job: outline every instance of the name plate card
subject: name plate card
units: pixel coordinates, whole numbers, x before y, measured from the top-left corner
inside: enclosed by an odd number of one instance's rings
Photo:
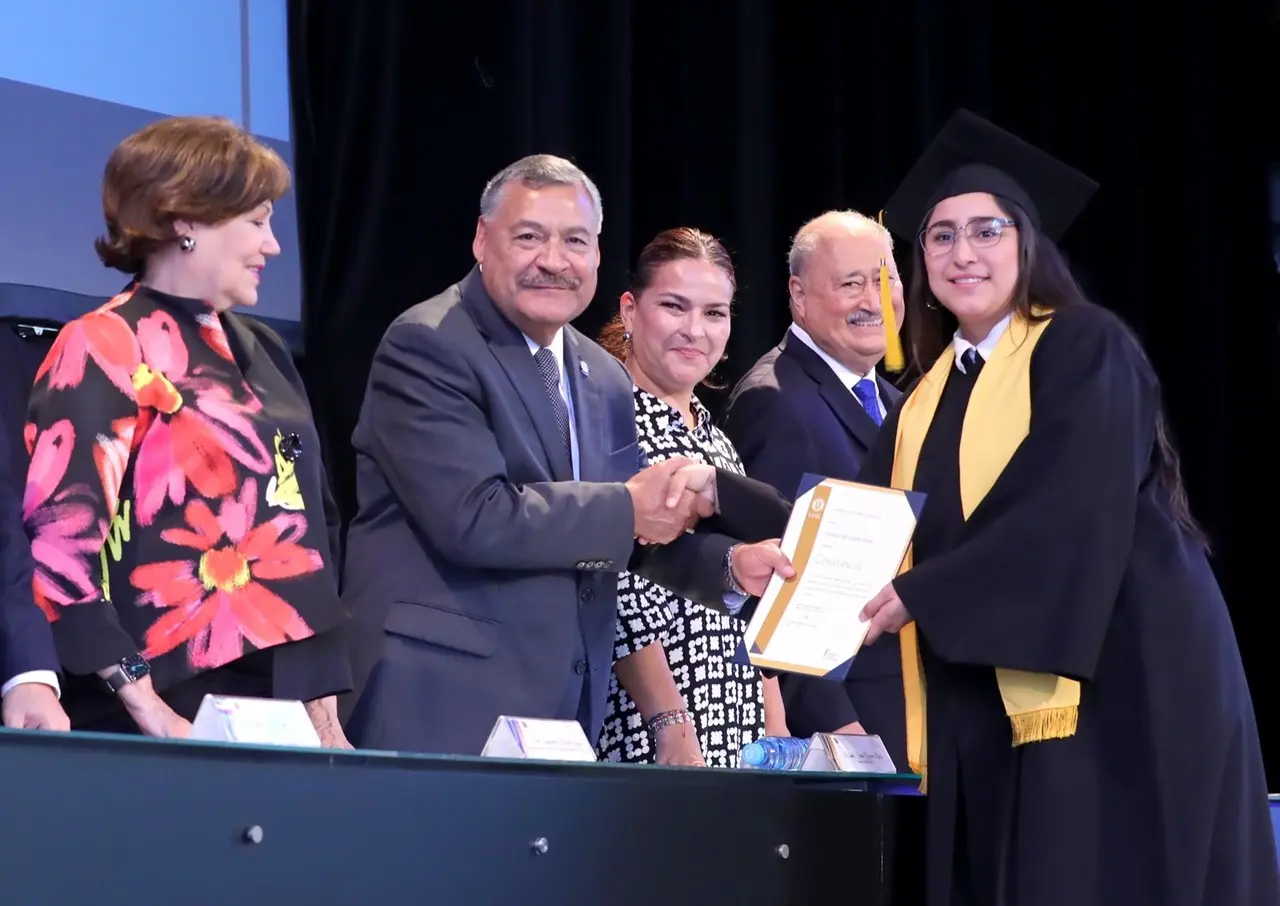
[[[838,734],[818,733],[813,736],[805,759],[800,770],[818,772],[837,772],[861,774],[896,774],[897,770],[880,737],[875,735]]]
[[[537,719],[499,716],[481,753],[481,757],[558,761],[597,762],[596,753],[578,722],[570,720]]]
[[[193,740],[298,747],[321,747],[321,742],[302,702],[268,699],[205,695],[188,738]]]

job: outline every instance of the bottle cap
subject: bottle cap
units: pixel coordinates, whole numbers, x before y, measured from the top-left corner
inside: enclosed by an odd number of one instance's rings
[[[742,747],[740,754],[743,763],[752,766],[757,766],[764,763],[766,759],[766,753],[764,747],[757,743],[749,743]]]

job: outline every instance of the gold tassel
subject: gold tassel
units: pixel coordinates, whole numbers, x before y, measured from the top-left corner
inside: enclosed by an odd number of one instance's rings
[[[1016,714],[1010,717],[1013,731],[1013,746],[1018,746],[1028,743],[1069,737],[1075,734],[1078,721],[1078,707],[1068,706]]]
[[[886,258],[881,256],[879,274],[882,317],[886,340],[885,365],[886,369],[892,372],[901,372],[905,366],[905,359],[902,345],[897,326],[892,300],[892,292]],[[883,228],[883,210],[879,215],[879,223]]]

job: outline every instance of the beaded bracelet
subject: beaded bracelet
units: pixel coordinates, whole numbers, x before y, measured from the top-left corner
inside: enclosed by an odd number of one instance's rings
[[[658,730],[679,724],[691,722],[690,716],[686,710],[671,710],[658,713],[649,720],[646,726],[651,734]]]

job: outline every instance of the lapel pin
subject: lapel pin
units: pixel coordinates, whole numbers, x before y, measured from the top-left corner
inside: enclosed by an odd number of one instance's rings
[[[583,377],[589,377],[590,370],[587,362],[583,361],[579,362],[580,371]]]

